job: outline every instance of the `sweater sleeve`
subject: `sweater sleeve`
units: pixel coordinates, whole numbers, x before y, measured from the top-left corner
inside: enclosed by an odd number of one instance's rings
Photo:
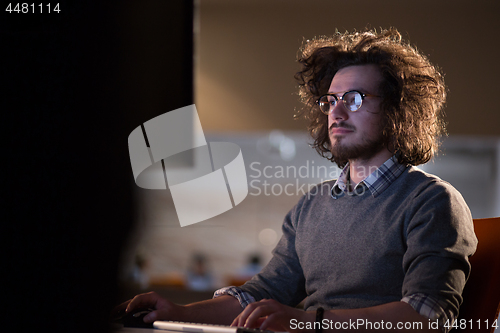
[[[461,294],[470,272],[470,265],[468,259],[475,251],[477,242],[473,229],[472,217],[466,204],[459,192],[446,182],[439,180],[432,183],[414,197],[414,208],[410,211],[405,233],[407,250],[403,258],[403,267],[405,274],[402,291],[403,297],[415,294],[422,294],[431,296],[435,299],[446,304],[446,308],[451,310],[453,317],[457,318],[459,307],[462,302]]]
[[[282,227],[283,235],[274,250],[272,258],[262,271],[240,287],[244,291],[252,295],[256,301],[263,299],[274,299],[285,305],[294,306],[298,305],[306,296],[304,274],[295,248],[296,234],[296,225],[300,210],[302,199],[286,216]]]

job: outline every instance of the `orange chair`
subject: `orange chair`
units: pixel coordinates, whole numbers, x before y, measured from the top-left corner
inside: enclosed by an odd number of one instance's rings
[[[476,253],[469,259],[472,267],[470,276],[463,293],[463,303],[460,309],[458,328],[461,320],[465,327],[464,332],[491,333],[496,329],[490,325],[498,318],[498,314],[500,310],[500,217],[494,218],[474,219],[474,229],[479,242]],[[488,322],[489,329],[485,329]],[[500,326],[500,322],[496,323]]]

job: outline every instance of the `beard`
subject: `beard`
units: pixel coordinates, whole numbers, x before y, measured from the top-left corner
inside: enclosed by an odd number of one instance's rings
[[[343,136],[336,137],[334,141],[330,139],[330,151],[332,155],[331,160],[337,164],[342,169],[349,161],[360,160],[369,160],[387,147],[387,140],[380,130],[378,137],[374,138],[363,138],[361,142],[352,144],[343,143]],[[339,127],[352,128],[347,125],[340,124]]]

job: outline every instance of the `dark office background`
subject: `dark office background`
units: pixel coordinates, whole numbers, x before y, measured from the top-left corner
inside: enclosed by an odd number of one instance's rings
[[[154,2],[155,13],[163,18],[160,24],[142,19],[143,24],[157,24],[149,27],[153,34],[138,37],[155,46],[156,52],[145,54],[141,48],[123,41],[135,37],[128,24],[136,6],[148,6],[143,2],[94,1],[90,2],[58,1],[61,13],[27,14],[5,12],[8,3],[3,1],[0,22],[1,50],[0,80],[2,124],[2,218],[2,291],[3,296],[2,331],[19,332],[41,326],[41,331],[62,332],[98,332],[107,330],[107,315],[116,300],[116,276],[119,256],[135,216],[127,138],[129,133],[141,123],[166,111],[192,104],[192,3],[186,0]],[[138,65],[147,66],[159,76],[154,86],[136,88],[162,95],[152,108],[124,95],[134,79],[130,69]],[[161,40],[169,40],[172,44],[167,45]]]

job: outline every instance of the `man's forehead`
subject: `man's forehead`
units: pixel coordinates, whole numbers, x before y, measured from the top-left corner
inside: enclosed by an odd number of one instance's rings
[[[382,75],[380,69],[375,65],[370,64],[366,65],[360,65],[345,67],[339,70],[335,75],[332,80],[329,90],[330,93],[343,92],[351,90],[359,90],[363,92],[369,92],[373,93],[377,92],[380,83],[382,79]]]

